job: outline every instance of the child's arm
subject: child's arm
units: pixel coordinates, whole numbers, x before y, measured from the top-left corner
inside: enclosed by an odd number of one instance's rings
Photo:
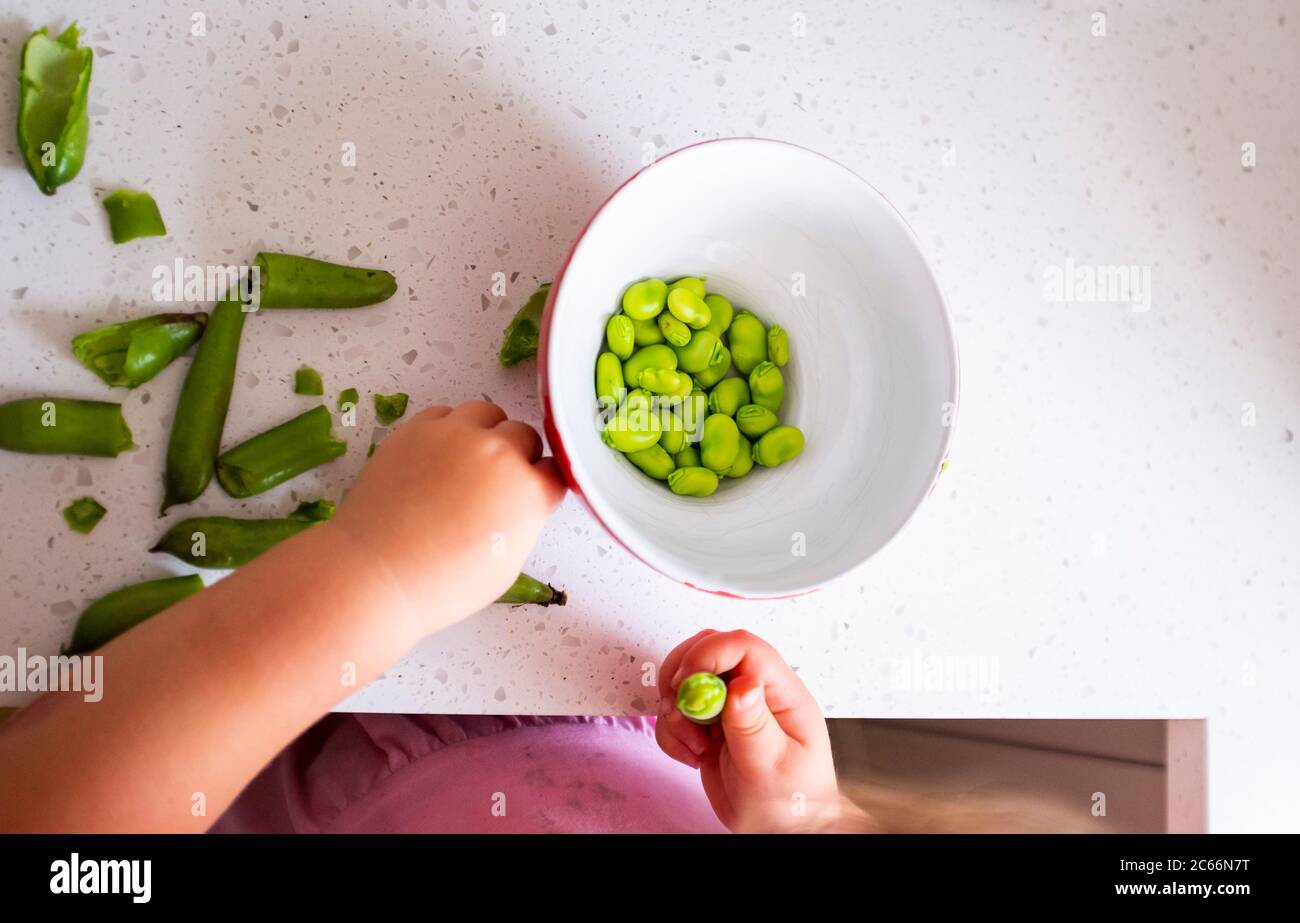
[[[719,819],[734,832],[796,832],[867,831],[873,828],[870,819],[839,792],[826,723],[814,698],[776,650],[746,630],[721,633],[707,629],[673,649],[658,672],[661,703],[656,730],[659,745],[671,757],[700,770],[705,791]],[[676,709],[676,691],[682,680],[699,671],[725,676],[729,690],[719,724],[703,726],[690,722]]]
[[[334,518],[283,543],[220,582],[105,645],[101,702],[85,702],[80,694],[47,695],[0,728],[0,831],[203,831],[273,756],[328,709],[382,672],[422,637],[485,607],[512,583],[564,487],[536,432],[485,402],[471,401],[454,408],[432,407],[399,426],[377,451]],[[195,813],[200,795],[206,812]]]

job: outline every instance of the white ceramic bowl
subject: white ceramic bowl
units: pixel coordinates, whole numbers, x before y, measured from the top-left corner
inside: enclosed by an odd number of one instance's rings
[[[871,185],[830,159],[792,144],[758,139],[727,139],[693,145],[670,154],[636,174],[613,193],[582,231],[551,288],[541,338],[540,384],[547,439],[570,484],[613,537],[649,565],[671,578],[704,590],[754,599],[787,596],[812,590],[868,559],[900,530],[932,488],[947,454],[957,400],[958,376],[955,342],[943,299],[915,238],[897,211]],[[608,317],[617,311],[625,287],[648,276],[671,280],[686,275],[707,277],[707,288],[790,332],[791,348],[781,420],[802,428],[808,441],[802,456],[773,470],[757,467],[742,480],[725,480],[712,498],[679,498],[600,442],[592,371]]]

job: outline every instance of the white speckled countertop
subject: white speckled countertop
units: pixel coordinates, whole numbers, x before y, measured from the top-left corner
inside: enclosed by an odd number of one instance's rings
[[[571,498],[551,522],[528,569],[570,590],[566,609],[494,608],[421,645],[345,708],[444,712],[643,713],[655,705],[641,667],[702,626],[748,627],[776,644],[835,717],[1208,717],[1212,829],[1295,829],[1300,608],[1300,295],[1293,261],[1300,250],[1299,10],[1289,3],[1112,5],[1100,38],[1089,5],[803,4],[803,35],[787,4],[468,3],[462,0],[379,3],[98,2],[84,8],[9,0],[0,16],[0,124],[13,125],[20,43],[51,15],[77,13],[95,51],[89,160],[77,180],[46,199],[25,174],[9,128],[0,147],[0,395],[52,393],[123,401],[140,450],[113,461],[0,455],[0,650],[55,651],[89,598],[174,568],[144,551],[157,535],[162,456],[184,362],[133,392],[109,392],[68,354],[69,337],[99,323],[152,312],[151,271],[157,264],[241,262],[262,246],[392,269],[401,285],[392,301],[364,312],[276,312],[246,329],[225,443],[241,439],[312,403],[290,391],[299,363],[322,369],[330,402],[342,387],[411,393],[413,406],[485,395],[538,424],[535,367],[502,370],[494,359],[504,324],[537,282],[549,278],[591,210],[644,158],[707,137],[754,134],[800,142],[840,160],[879,187],[913,224],[950,302],[963,355],[962,413],[949,471],[906,533],[853,576],[811,597],[776,603],[727,602],[675,586],[629,558]],[[286,513],[298,498],[339,495],[363,463],[373,421],[369,399],[346,458],[243,504],[213,488],[186,512]],[[1045,300],[1043,271],[1065,263],[1150,266],[1151,307]],[[171,235],[113,247],[99,199],[118,184],[152,191]],[[88,538],[68,531],[58,510],[82,494],[98,496],[110,514]],[[504,299],[489,292],[494,271],[512,280]],[[196,5],[206,17],[206,36],[190,34]],[[340,165],[344,143],[356,144],[356,167]]]

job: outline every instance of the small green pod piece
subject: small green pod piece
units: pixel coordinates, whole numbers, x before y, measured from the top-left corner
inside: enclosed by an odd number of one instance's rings
[[[677,694],[677,707],[683,716],[695,723],[705,725],[713,724],[719,721],[727,699],[727,688],[725,682],[718,676],[704,671],[687,676],[680,684]]]
[[[324,405],[319,405],[222,453],[217,462],[217,478],[229,496],[241,498],[259,494],[302,473],[340,456],[346,451],[347,443],[334,437],[331,430],[332,420],[330,413]]]
[[[667,285],[661,280],[652,278],[631,285],[624,292],[621,302],[623,312],[634,321],[651,319],[657,316],[664,308],[667,295]]]
[[[756,366],[767,359],[767,340],[766,331],[761,321],[752,313],[743,310],[736,313],[728,332],[728,340],[732,355],[734,365],[741,374],[748,376]]]
[[[750,390],[745,378],[728,378],[718,383],[711,391],[709,397],[709,408],[711,412],[724,414],[734,417],[741,406],[750,403]]]
[[[43,27],[32,34],[22,46],[19,71],[20,93],[16,139],[29,172],[45,195],[53,195],[58,187],[74,179],[84,163],[89,126],[87,100],[93,60],[92,49],[79,45],[80,33],[74,21],[55,40],[49,37],[47,28]]]
[[[165,491],[162,513],[173,505],[190,502],[203,493],[212,478],[234,382],[240,338],[247,314],[238,300],[226,300],[215,306],[186,375],[179,397],[169,439],[164,480]]]
[[[777,415],[768,408],[755,404],[745,404],[736,410],[735,419],[740,432],[751,439],[757,439],[778,425],[779,421]]]
[[[78,335],[71,342],[73,353],[81,363],[111,387],[135,388],[151,379],[175,359],[182,355],[203,333],[209,315],[200,312],[193,314],[174,313],[156,315],[104,326]]]
[[[346,388],[340,392],[337,403],[337,409],[344,412],[357,407],[359,403],[359,391],[355,388]]]
[[[719,350],[715,352],[714,357],[706,368],[694,375],[697,386],[707,390],[723,380],[731,369],[731,355],[729,349],[720,343]]]
[[[661,426],[656,414],[649,409],[625,404],[608,422],[602,432],[602,440],[606,445],[625,453],[638,452],[658,443],[661,432]]]
[[[627,458],[643,472],[650,477],[659,480],[666,480],[675,467],[672,457],[662,446],[657,444],[645,449],[627,454]]]
[[[83,654],[94,650],[136,625],[203,589],[203,580],[195,574],[138,583],[112,592],[92,602],[78,619],[70,645],[61,653],[70,656]]]
[[[658,344],[639,348],[623,365],[623,376],[625,384],[630,388],[640,387],[640,377],[643,370],[650,368],[676,370],[678,366],[678,357],[672,348],[662,344]]]
[[[409,394],[399,392],[391,395],[376,393],[372,396],[377,418],[382,425],[389,426],[404,415],[408,406]]]
[[[112,240],[116,244],[122,244],[139,237],[165,236],[167,231],[156,202],[148,192],[127,190],[120,188],[106,196],[102,203],[108,215]]]
[[[678,320],[692,329],[699,330],[707,326],[711,318],[710,310],[701,296],[697,296],[687,288],[678,288],[671,291],[667,297],[667,306],[670,313]]]
[[[551,283],[547,282],[541,285],[517,311],[505,329],[502,346],[499,352],[499,360],[502,366],[509,368],[526,359],[536,355],[539,346],[541,322]]]
[[[740,433],[735,422],[731,417],[721,413],[714,413],[706,418],[700,445],[700,453],[703,466],[719,474],[725,473],[733,465],[740,446]]]
[[[683,277],[671,283],[667,286],[667,291],[669,295],[676,289],[684,289],[697,297],[701,299],[705,298],[705,283],[702,278],[692,277]]]
[[[805,442],[802,432],[794,426],[780,425],[769,430],[753,444],[752,457],[756,463],[765,467],[775,467],[798,456],[803,450]]]
[[[754,463],[752,457],[752,442],[742,434],[739,438],[739,447],[736,458],[731,467],[725,473],[726,478],[737,479],[743,477],[751,471]]]
[[[122,414],[121,405],[116,403],[47,397],[36,397],[0,404],[0,449],[33,454],[59,454],[113,457],[134,446],[132,434]]]
[[[616,354],[612,352],[603,352],[598,357],[595,369],[595,391],[598,399],[603,407],[616,408],[622,403],[627,391],[623,371],[623,365]]]
[[[663,395],[671,397],[687,397],[693,389],[693,382],[690,376],[684,373],[673,370],[653,368],[647,368],[641,374],[639,384],[645,390],[653,394]]]
[[[323,381],[320,372],[313,368],[304,366],[298,369],[295,374],[294,389],[295,393],[302,395],[315,396],[320,396],[324,394]]]
[[[691,331],[688,327],[669,312],[662,312],[654,319],[669,346],[685,346],[691,339]]]
[[[334,511],[334,504],[326,499],[300,505],[291,517],[280,519],[244,519],[216,516],[185,519],[172,526],[149,551],[165,553],[195,567],[213,569],[232,569],[242,566],[282,541],[330,518]]]
[[[789,336],[783,327],[774,324],[767,330],[767,340],[768,358],[779,367],[783,367],[789,363]]]
[[[665,339],[656,318],[641,320],[633,320],[634,344],[637,348],[664,343]]]
[[[76,500],[63,509],[62,515],[68,525],[72,530],[81,534],[89,534],[104,516],[107,511],[96,499],[87,496]]]
[[[494,602],[501,604],[534,604],[543,606],[556,605],[564,606],[567,602],[567,593],[522,572],[515,580],[511,587]]]
[[[366,306],[385,301],[395,293],[397,286],[394,275],[384,270],[355,267],[285,253],[261,252],[254,257],[258,273],[256,304],[259,308],[274,309],[309,308],[352,308]]]
[[[616,314],[611,316],[606,326],[606,339],[609,349],[620,361],[628,359],[632,354],[636,346],[634,321],[624,314]]]
[[[785,394],[785,386],[783,374],[774,362],[764,361],[754,368],[749,375],[749,387],[751,395],[751,402],[767,408],[775,413],[780,410]]]
[[[690,341],[686,346],[672,348],[677,358],[676,367],[693,375],[702,372],[711,366],[722,361],[724,347],[716,335],[704,330],[696,330],[692,336]]]
[[[676,494],[684,496],[705,497],[712,495],[717,489],[719,481],[716,473],[706,467],[677,467],[667,478],[670,489]]]
[[[734,308],[731,302],[723,296],[716,294],[709,294],[704,296],[704,301],[710,310],[710,321],[705,328],[720,338],[729,328],[734,316]]]
[[[698,449],[695,445],[687,444],[680,450],[674,454],[674,462],[677,468],[691,468],[702,467]]]

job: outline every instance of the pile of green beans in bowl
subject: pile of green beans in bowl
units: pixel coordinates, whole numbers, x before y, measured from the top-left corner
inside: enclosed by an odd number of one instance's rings
[[[804,449],[804,433],[779,418],[786,390],[783,369],[790,360],[789,334],[779,325],[767,326],[749,310],[737,310],[724,296],[706,291],[704,278],[685,277],[669,283],[655,277],[631,284],[622,295],[621,310],[610,318],[605,329],[606,351],[600,352],[595,365],[595,388],[600,410],[602,441],[651,478],[665,482],[674,494],[704,498],[716,492],[722,479],[742,479],[756,466],[774,467],[798,457]]]

